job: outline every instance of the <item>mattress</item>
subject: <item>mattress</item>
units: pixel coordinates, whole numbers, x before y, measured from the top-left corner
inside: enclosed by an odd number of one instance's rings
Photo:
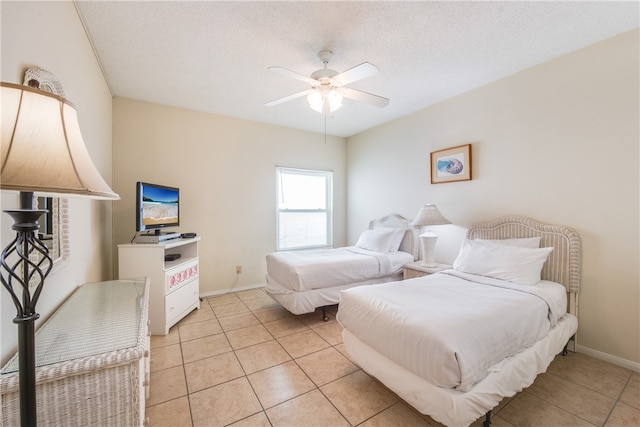
[[[433,385],[466,391],[486,376],[493,365],[542,339],[566,312],[566,289],[560,284],[544,281],[535,286],[525,286],[486,277],[448,270],[440,273],[403,281],[342,291],[338,319],[345,329],[386,358]]]
[[[399,274],[406,263],[413,262],[414,258],[411,254],[401,251],[385,253],[375,252],[353,246],[333,249],[277,252],[267,255],[267,274],[281,286],[287,289],[298,292],[340,286]]]

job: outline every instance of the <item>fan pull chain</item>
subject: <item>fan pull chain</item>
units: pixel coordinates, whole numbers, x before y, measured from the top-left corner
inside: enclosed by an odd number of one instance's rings
[[[327,140],[327,112],[325,109],[324,118],[324,142],[326,146]]]

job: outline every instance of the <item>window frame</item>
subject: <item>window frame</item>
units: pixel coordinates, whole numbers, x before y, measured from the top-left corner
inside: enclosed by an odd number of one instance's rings
[[[333,199],[333,171],[329,170],[307,169],[290,167],[276,166],[276,231],[275,239],[276,243],[276,251],[287,251],[312,249],[331,248],[333,239],[332,235]],[[324,177],[325,181],[325,193],[326,197],[325,204],[325,208],[305,209],[280,209],[281,184],[282,173],[292,175]],[[322,244],[312,244],[297,246],[282,246],[280,236],[280,217],[281,213],[319,213],[326,212],[326,225],[325,223],[326,242]]]

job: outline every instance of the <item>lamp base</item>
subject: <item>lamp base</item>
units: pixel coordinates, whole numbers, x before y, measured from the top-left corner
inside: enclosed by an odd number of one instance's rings
[[[437,266],[435,259],[435,253],[434,251],[438,236],[429,230],[426,231],[426,232],[420,235],[420,241],[422,250],[423,260],[421,265],[425,267],[433,267]]]
[[[37,426],[36,395],[35,344],[35,322],[39,315],[36,311],[36,304],[41,293],[45,278],[51,270],[52,261],[47,248],[37,237],[36,231],[39,229],[38,218],[47,211],[32,209],[33,203],[33,192],[20,192],[20,209],[3,211],[11,216],[14,221],[12,228],[16,233],[16,238],[0,253],[0,279],[4,288],[8,291],[17,310],[17,314],[13,321],[18,325],[19,386],[20,404],[21,427]],[[33,281],[37,282],[33,292],[29,288]],[[32,260],[31,255],[39,254],[37,261]],[[21,296],[16,292],[21,289]]]

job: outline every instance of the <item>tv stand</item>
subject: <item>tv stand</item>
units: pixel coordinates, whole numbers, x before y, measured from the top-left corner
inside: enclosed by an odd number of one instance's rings
[[[118,249],[119,277],[124,278],[146,277],[150,279],[149,314],[150,325],[149,330],[152,335],[166,335],[171,327],[192,311],[200,307],[199,290],[199,253],[198,248],[200,237],[190,239],[173,239],[159,243],[135,244],[119,244]]]

